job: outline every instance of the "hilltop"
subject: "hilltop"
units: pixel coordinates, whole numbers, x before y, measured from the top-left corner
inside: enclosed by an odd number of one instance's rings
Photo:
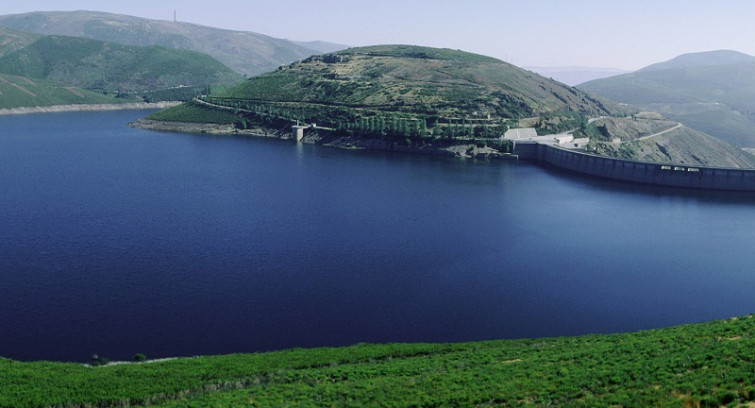
[[[609,108],[600,101],[572,88],[493,58],[455,50],[402,45],[385,45],[351,49],[309,58],[280,68],[274,72],[252,78],[219,96],[279,102],[304,102],[347,106],[413,113],[475,118],[519,118],[551,113],[574,112],[586,115],[609,114]]]
[[[755,57],[732,51],[714,51],[704,53],[686,54],[665,62],[652,65],[633,73],[583,83],[577,88],[615,101],[635,105],[644,110],[656,111],[671,119],[679,121],[690,127],[719,138],[741,148],[755,148]]]
[[[645,72],[675,69],[681,69],[708,66],[723,66],[746,62],[755,62],[755,57],[740,52],[729,50],[717,50],[704,52],[683,54],[664,62],[652,64],[639,70],[638,72]]]
[[[65,36],[42,36],[38,38],[7,34],[7,31],[0,38],[7,39],[8,49],[0,58],[0,73],[25,78],[27,83],[36,87],[36,91],[25,92],[17,85],[12,85],[17,90],[7,89],[21,97],[6,100],[3,107],[38,106],[75,103],[111,103],[119,101],[187,99],[213,85],[229,85],[240,82],[241,76],[207,55],[191,51],[170,49],[158,46],[140,47]],[[71,99],[71,94],[80,98]]]
[[[104,406],[121,407],[143,405],[173,407],[198,406],[228,407],[245,406],[358,406],[362,407],[515,406],[690,406],[752,406],[755,396],[755,318],[748,317],[625,334],[495,341],[451,344],[363,344],[342,348],[297,349],[266,353],[172,359],[147,363],[121,364],[92,367],[69,363],[0,361],[0,407],[71,406]],[[144,355],[135,355],[135,361],[143,361]]]
[[[273,70],[281,65],[327,51],[344,48],[340,45],[313,41],[302,43],[297,43],[252,32],[227,30],[203,26],[182,22],[153,20],[123,15],[90,11],[74,11],[70,12],[36,12],[21,14],[0,16],[0,26],[40,34],[79,37],[128,45],[143,46],[157,45],[171,48],[191,50],[209,55],[241,74],[254,75]]]

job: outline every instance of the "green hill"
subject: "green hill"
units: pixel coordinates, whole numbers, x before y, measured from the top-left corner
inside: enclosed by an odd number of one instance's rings
[[[237,125],[243,128],[258,126],[290,132],[290,125],[297,123],[317,123],[320,129],[329,127],[332,133],[319,135],[325,139],[342,136],[378,140],[380,145],[398,143],[412,146],[449,143],[471,142],[477,139],[498,139],[509,126],[518,126],[519,119],[542,115],[549,118],[540,122],[544,132],[579,127],[588,115],[608,115],[614,107],[575,89],[493,58],[454,50],[402,45],[385,45],[351,49],[309,58],[247,80],[238,85],[205,98],[204,103],[174,108],[151,118],[166,121],[207,121],[200,118],[201,110],[230,109],[238,116]]]
[[[238,82],[242,77],[209,56],[190,51],[169,49],[157,46],[145,47],[128,46],[80,38],[57,36],[46,36],[20,49],[0,57],[0,73],[37,79],[42,79],[70,87],[77,87],[104,94],[133,98],[137,96],[147,99],[186,99],[185,92],[196,93],[210,85],[229,85]]]
[[[409,344],[359,345],[343,348],[297,349],[268,353],[184,358],[146,363],[88,367],[80,364],[44,362],[22,362],[0,359],[0,407],[76,406],[121,407],[131,406],[294,407],[492,407],[497,406],[556,407],[749,407],[755,402],[755,317],[747,317],[626,334],[496,341],[450,344]]]
[[[128,45],[147,46],[156,45],[172,48],[192,50],[209,55],[238,72],[247,75],[254,75],[273,70],[279,66],[322,52],[321,49],[330,50],[346,47],[321,42],[297,43],[250,32],[224,30],[181,22],[151,20],[137,17],[89,11],[74,11],[72,12],[38,12],[0,16],[0,26],[41,34],[80,37]]]
[[[0,27],[0,57],[6,54],[22,49],[42,37],[41,35],[33,34],[14,30],[2,27]]]
[[[600,102],[577,90],[493,58],[454,50],[398,45],[351,48],[344,51],[309,58],[282,68],[274,72],[252,78],[220,96],[278,102],[302,102],[376,109],[401,112],[475,118],[516,118],[571,111],[587,115],[607,114],[609,109]]]
[[[755,147],[755,57],[731,51],[716,51],[704,53],[683,55],[670,61],[650,66],[633,73],[587,82],[577,87],[583,90],[619,102],[635,105],[643,109],[658,111],[668,117],[740,147]]]

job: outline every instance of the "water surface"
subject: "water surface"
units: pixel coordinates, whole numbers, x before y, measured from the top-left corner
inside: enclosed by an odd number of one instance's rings
[[[353,152],[272,140],[171,134],[127,128],[124,124],[146,114],[139,111],[44,114],[0,117],[0,356],[18,359],[86,360],[93,352],[114,359],[127,359],[139,352],[151,358],[353,344],[359,342],[458,341],[632,331],[753,313],[754,273],[755,195],[738,193],[711,193],[629,185],[570,175],[524,163],[463,161],[379,152]]]

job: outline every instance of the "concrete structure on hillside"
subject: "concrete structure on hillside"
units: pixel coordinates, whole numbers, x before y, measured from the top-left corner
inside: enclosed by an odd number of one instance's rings
[[[504,136],[504,140],[523,140],[537,138],[538,136],[534,128],[517,128],[515,129],[510,129],[505,132]]]

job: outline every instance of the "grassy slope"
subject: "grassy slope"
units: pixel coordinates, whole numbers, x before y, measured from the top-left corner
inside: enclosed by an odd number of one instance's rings
[[[749,317],[626,334],[448,344],[409,344],[359,345],[345,348],[297,349],[271,353],[202,357],[132,365],[120,365],[92,368],[66,363],[0,361],[0,407],[20,407],[45,405],[76,406],[87,404],[105,406],[149,403],[164,406],[464,406],[698,406],[717,406],[755,401],[755,318]]]
[[[21,107],[44,106],[76,104],[107,104],[124,102],[128,101],[78,88],[65,86],[45,80],[32,79],[10,75],[0,74],[0,109]]]
[[[203,86],[211,84],[230,84],[239,80],[240,76],[210,57],[199,53],[182,50],[173,50],[161,47],[135,47],[71,37],[47,36],[17,51],[4,55],[0,60],[0,72],[14,75],[47,79],[72,86],[114,92],[120,90],[130,92],[164,89],[180,86]]]

